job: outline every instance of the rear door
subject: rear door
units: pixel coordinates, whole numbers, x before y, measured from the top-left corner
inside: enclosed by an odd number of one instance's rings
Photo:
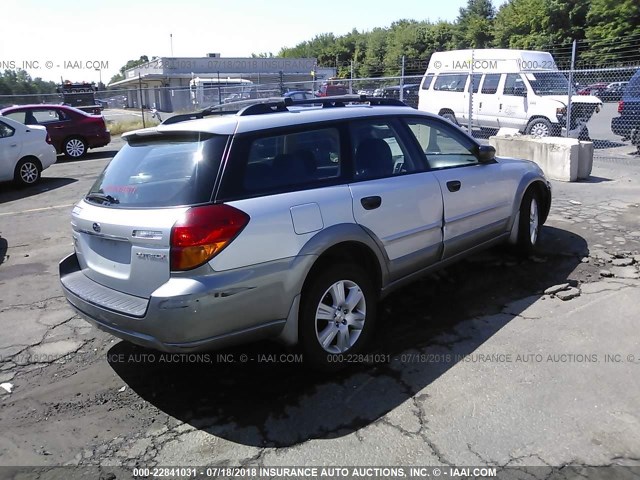
[[[64,139],[74,132],[72,122],[68,115],[61,109],[55,108],[40,108],[32,110],[32,120],[30,124],[35,124],[45,126],[56,148],[60,148]],[[27,119],[29,119],[29,112],[27,112]]]
[[[355,169],[353,182],[349,185],[353,203],[353,212],[356,222],[367,229],[383,246],[389,261],[389,269],[393,280],[439,260],[442,247],[442,223],[443,213],[442,196],[439,184],[433,173],[425,171],[424,159],[412,157],[406,143],[407,137],[403,138],[398,128],[402,125],[387,118],[379,120],[370,119],[354,121],[350,125],[350,140]]]
[[[499,116],[499,101],[498,88],[500,81],[501,74],[491,74],[487,73],[484,76],[479,92],[474,97],[474,124],[482,128],[489,128],[496,129],[500,127]]]
[[[506,232],[508,222],[511,216],[513,201],[520,176],[519,172],[508,164],[504,165],[497,162],[488,164],[480,164],[475,153],[477,145],[472,139],[454,127],[439,119],[423,118],[407,118],[405,122],[413,133],[424,156],[440,186],[444,204],[444,229],[443,237],[444,247],[443,258],[448,258],[497,237]]]

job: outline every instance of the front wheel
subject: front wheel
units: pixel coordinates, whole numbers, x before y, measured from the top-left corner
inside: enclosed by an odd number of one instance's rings
[[[37,184],[40,180],[41,176],[41,168],[38,162],[28,158],[20,161],[16,166],[14,174],[14,181],[17,186],[22,187],[26,187]]]
[[[540,214],[540,197],[533,189],[529,189],[525,194],[520,207],[519,218],[517,244],[518,250],[522,255],[527,255],[531,254],[538,244],[541,229]]]
[[[344,366],[350,356],[362,350],[372,332],[376,314],[377,299],[374,288],[367,274],[359,266],[347,264],[329,267],[314,276],[303,293],[300,315],[300,341],[305,353],[305,358],[312,366],[322,370],[336,370]]]
[[[64,144],[63,149],[65,155],[71,158],[80,158],[85,155],[87,150],[87,146],[85,142],[81,138],[75,137],[66,140]]]
[[[548,137],[552,135],[553,127],[550,121],[545,118],[537,118],[530,121],[526,129],[526,134],[531,135],[537,137]]]

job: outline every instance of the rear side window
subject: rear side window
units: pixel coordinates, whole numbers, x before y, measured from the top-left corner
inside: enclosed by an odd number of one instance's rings
[[[25,112],[23,111],[17,111],[13,112],[9,112],[2,115],[5,116],[20,123],[25,124]]]
[[[481,93],[486,94],[495,94],[497,91],[500,79],[501,74],[486,74],[484,78],[483,85],[482,83]]]
[[[251,194],[276,190],[287,190],[291,187],[333,179],[340,176],[341,170],[339,131],[334,128],[322,128],[307,131],[257,138],[251,142],[242,180],[242,185],[244,192]]]
[[[161,135],[154,137],[130,138],[128,142],[118,153],[98,178],[87,195],[86,200],[93,203],[115,207],[166,207],[206,203],[211,200],[214,184],[227,141],[228,137],[224,136],[196,133]]]
[[[434,90],[440,91],[459,92],[464,92],[468,74],[441,74],[436,77],[434,85]]]
[[[430,87],[433,81],[434,75],[432,74],[427,74],[424,78],[421,88],[424,90],[428,90]]]

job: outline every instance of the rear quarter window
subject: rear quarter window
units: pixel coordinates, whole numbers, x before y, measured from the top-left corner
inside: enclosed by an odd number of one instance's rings
[[[228,137],[216,135],[191,133],[174,135],[160,135],[156,137],[130,138],[127,143],[117,154],[95,182],[86,198],[90,202],[123,208],[130,207],[165,207],[200,204],[211,201],[214,185]]]
[[[437,91],[458,92],[464,92],[468,74],[439,74],[436,78],[433,89]]]

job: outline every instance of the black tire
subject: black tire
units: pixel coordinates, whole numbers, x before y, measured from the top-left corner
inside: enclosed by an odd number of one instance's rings
[[[553,126],[549,120],[545,118],[535,118],[530,121],[527,126],[525,133],[528,135],[533,135],[539,137],[546,137],[553,136],[554,130]]]
[[[305,286],[302,296],[299,323],[299,337],[305,360],[313,368],[324,371],[336,371],[345,366],[352,355],[361,351],[367,343],[373,330],[376,317],[377,299],[375,289],[368,274],[358,266],[350,264],[343,264],[328,267],[314,275]],[[359,291],[362,295],[361,300],[351,309],[345,303],[339,304],[334,299],[332,287],[338,284],[342,281],[345,302],[349,297],[350,288],[355,288],[355,296]],[[334,319],[328,320],[316,318],[321,302],[326,308],[325,313]],[[326,336],[327,348],[323,347],[320,340],[320,334],[326,331],[330,333]],[[356,316],[364,318],[361,330],[352,326],[358,323]],[[341,346],[339,342],[340,338],[344,341]],[[337,307],[342,307],[339,312]]]
[[[442,113],[440,116],[445,119],[457,126],[459,126],[459,125],[456,118],[454,114],[449,112],[445,112],[447,113]]]
[[[14,170],[14,183],[19,187],[26,187],[35,185],[40,181],[42,168],[37,160],[29,158],[26,158],[19,161]]]
[[[73,137],[66,139],[63,145],[63,152],[67,157],[77,159],[82,157],[86,154],[87,150],[87,144],[82,138],[78,137]]]
[[[529,188],[524,196],[520,207],[518,224],[517,247],[518,252],[525,257],[533,253],[539,243],[541,228],[540,217],[541,219],[541,202],[539,194],[533,188]],[[534,207],[536,220],[535,235],[532,226],[534,214]],[[535,207],[531,206],[535,203]]]

